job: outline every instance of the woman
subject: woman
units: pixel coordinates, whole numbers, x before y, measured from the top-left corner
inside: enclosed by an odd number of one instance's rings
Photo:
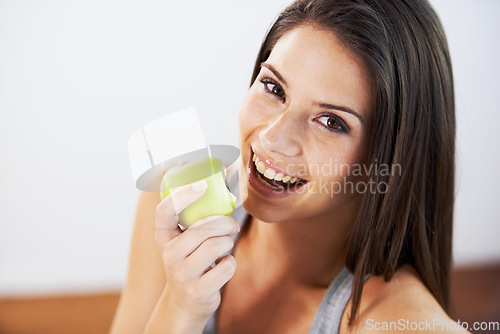
[[[455,117],[452,73],[445,35],[436,15],[426,0],[299,0],[290,5],[278,18],[269,31],[258,54],[250,87],[239,114],[241,158],[235,171],[245,214],[199,222],[184,232],[177,227],[177,212],[203,195],[206,184],[202,182],[182,188],[158,204],[157,194],[141,194],[132,245],[129,275],[112,330],[116,333],[209,333],[217,329],[217,333],[333,333],[415,332],[426,333],[466,332],[447,316],[453,210]],[[156,245],[152,242],[155,227]]]

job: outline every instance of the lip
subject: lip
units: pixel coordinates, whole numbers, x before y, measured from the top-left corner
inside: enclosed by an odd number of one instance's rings
[[[254,153],[252,150],[247,169],[248,167],[248,181],[251,187],[257,192],[261,195],[267,198],[277,199],[286,197],[296,193],[298,189],[302,188],[307,182],[303,184],[289,189],[285,188],[282,190],[275,190],[269,187],[262,183],[262,182],[259,178],[261,177],[257,171],[254,163],[252,159]]]
[[[287,172],[286,173],[285,169],[277,165],[268,159],[259,152],[257,151],[252,147],[251,148],[252,154],[250,158],[251,161],[253,161],[253,154],[255,154],[261,161],[265,162],[265,164],[273,169],[278,173],[280,172],[293,178],[294,177],[298,179],[305,179],[301,177]]]

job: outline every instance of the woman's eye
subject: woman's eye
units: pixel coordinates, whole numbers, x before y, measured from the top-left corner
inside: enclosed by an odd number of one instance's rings
[[[277,85],[272,83],[268,83],[267,85],[266,83],[267,88],[274,94],[280,97],[284,97],[284,91],[281,87]]]
[[[282,99],[286,98],[285,97],[285,92],[283,88],[278,84],[275,82],[268,79],[262,79],[261,81],[264,86],[266,91]]]
[[[334,118],[330,117],[327,120],[326,124],[328,128],[335,129],[336,129],[340,128],[340,124]]]
[[[349,131],[347,126],[343,121],[332,115],[325,115],[320,117],[319,116],[319,120],[328,130],[333,131],[340,131],[345,132]]]

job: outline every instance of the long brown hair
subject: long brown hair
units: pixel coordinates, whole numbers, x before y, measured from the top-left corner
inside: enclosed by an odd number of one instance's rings
[[[399,167],[400,173],[383,175],[372,169],[368,176],[375,182],[387,184],[386,192],[364,193],[357,218],[347,245],[346,266],[354,274],[350,325],[355,320],[366,275],[382,275],[388,282],[401,265],[410,264],[418,271],[424,283],[443,308],[448,312],[449,294],[449,276],[452,252],[452,229],[454,196],[455,114],[453,80],[450,57],[444,32],[437,15],[426,0],[298,0],[285,9],[270,28],[258,54],[252,78],[253,84],[260,70],[260,64],[268,58],[278,39],[293,28],[307,24],[333,31],[343,44],[362,60],[371,78],[375,104],[368,158],[369,163]]]

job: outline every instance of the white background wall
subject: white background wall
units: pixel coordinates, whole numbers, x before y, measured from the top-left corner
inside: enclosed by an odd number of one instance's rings
[[[54,1],[0,0],[0,295],[38,294],[119,289],[125,281],[129,246],[138,192],[134,187],[128,161],[127,137],[140,126],[173,111],[192,106],[198,106],[207,142],[237,144],[237,111],[247,89],[254,59],[265,31],[278,12],[288,1],[229,1],[128,1],[108,0]],[[458,265],[500,260],[498,201],[500,197],[500,182],[497,176],[500,166],[500,109],[497,104],[500,72],[500,19],[500,2],[493,0],[468,1],[464,0],[433,0],[448,35],[455,71],[458,129],[458,167],[455,238],[455,258]]]

